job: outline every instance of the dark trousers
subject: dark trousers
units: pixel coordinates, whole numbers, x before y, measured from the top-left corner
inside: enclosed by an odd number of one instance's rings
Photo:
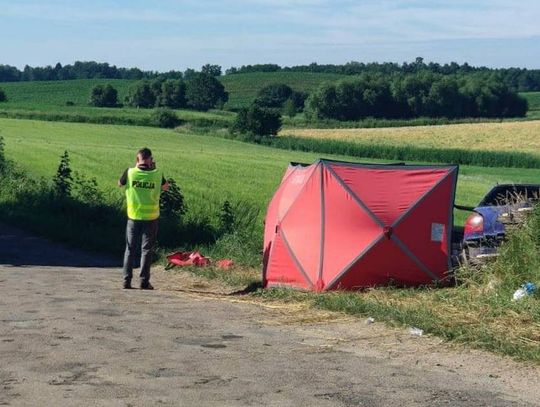
[[[124,281],[131,281],[133,274],[133,264],[135,259],[140,250],[141,257],[140,264],[140,280],[141,284],[147,284],[150,279],[150,269],[156,241],[158,226],[158,220],[145,221],[128,219],[126,230],[126,246],[123,265],[123,275]]]

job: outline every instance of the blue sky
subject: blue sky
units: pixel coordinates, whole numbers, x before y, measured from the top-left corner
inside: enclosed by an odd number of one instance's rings
[[[78,0],[26,1],[0,0],[0,64],[37,66],[72,63],[77,60],[107,62],[120,66],[162,71],[173,69],[199,68],[206,63],[218,64],[224,67],[261,63],[276,63],[283,65],[318,63],[343,63],[354,60],[364,62],[404,62],[421,55],[427,61],[468,63],[496,67],[516,66],[540,69],[540,1],[465,0],[431,1],[407,0],[369,0],[347,1],[312,0],[152,1],[132,0],[128,1]]]

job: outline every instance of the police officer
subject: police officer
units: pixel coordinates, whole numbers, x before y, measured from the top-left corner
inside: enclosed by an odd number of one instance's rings
[[[118,182],[119,187],[125,187],[127,206],[126,246],[123,264],[123,289],[132,289],[131,283],[133,272],[133,260],[140,246],[141,251],[140,274],[140,288],[150,290],[154,289],[150,282],[150,268],[156,240],[158,227],[160,192],[168,190],[169,186],[161,171],[156,169],[151,150],[147,148],[142,148],[137,153],[135,167],[126,169]]]

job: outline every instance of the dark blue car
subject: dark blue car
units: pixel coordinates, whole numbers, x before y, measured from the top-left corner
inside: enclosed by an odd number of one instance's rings
[[[473,211],[464,224],[460,259],[463,264],[480,264],[486,260],[497,256],[500,244],[504,241],[508,228],[515,227],[522,222],[524,214],[532,210],[535,204],[540,201],[540,184],[500,184],[492,188],[475,208],[457,207]]]

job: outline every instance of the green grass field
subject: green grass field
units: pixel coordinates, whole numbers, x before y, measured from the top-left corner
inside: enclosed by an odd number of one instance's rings
[[[153,149],[156,159],[167,175],[175,178],[184,191],[190,211],[203,215],[216,212],[225,199],[233,201],[246,201],[261,209],[261,221],[266,205],[280,181],[289,161],[312,162],[318,158],[318,154],[287,151],[213,137],[142,127],[62,123],[5,119],[0,119],[0,135],[4,136],[6,156],[15,160],[33,174],[50,178],[54,175],[61,155],[66,149],[70,152],[73,169],[90,176],[96,176],[100,188],[122,194],[115,187],[116,180],[124,169],[133,163],[135,150],[146,145]],[[456,202],[473,206],[493,184],[505,182],[539,182],[540,170],[525,169],[491,168],[461,166]],[[325,155],[326,158],[355,161],[374,161],[359,158]],[[458,215],[461,222],[464,215]]]

